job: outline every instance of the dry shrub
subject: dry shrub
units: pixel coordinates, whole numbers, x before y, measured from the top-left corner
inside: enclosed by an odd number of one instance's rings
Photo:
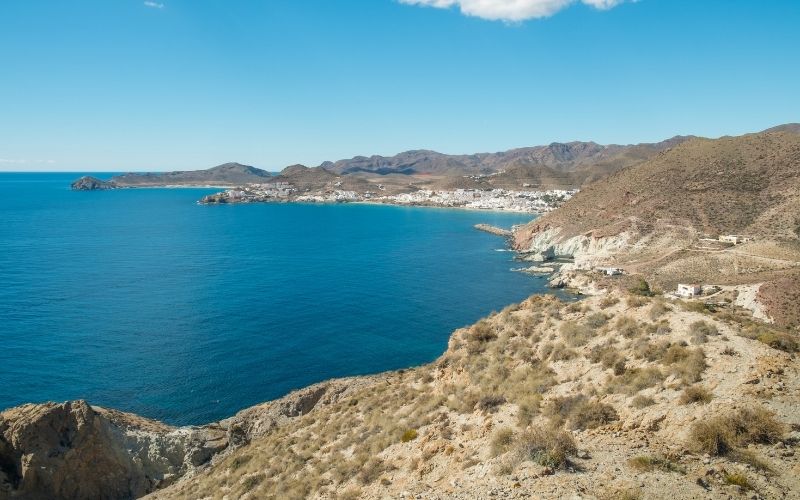
[[[567,345],[571,347],[577,347],[585,345],[591,340],[594,335],[593,329],[587,326],[576,323],[572,321],[566,321],[561,326],[559,330]]]
[[[562,343],[555,344],[548,344],[543,347],[542,352],[543,356],[547,357],[551,362],[566,361],[576,358],[577,357],[577,353]]]
[[[682,467],[674,462],[660,455],[656,455],[654,456],[638,456],[628,460],[628,465],[635,470],[641,472],[651,472],[655,470],[685,474],[686,470]]]
[[[615,393],[622,393],[630,395],[634,395],[644,389],[656,386],[662,383],[665,377],[662,371],[655,367],[638,368],[630,369],[610,381],[607,387],[608,392]]]
[[[586,326],[595,329],[599,328],[605,325],[608,321],[610,317],[602,312],[598,312],[587,316],[584,322]]]
[[[640,395],[638,395],[633,398],[631,402],[631,406],[635,408],[640,409],[654,405],[656,401],[652,397]]]
[[[499,407],[506,403],[505,397],[495,394],[484,396],[478,400],[478,408],[482,411],[486,413],[492,413],[496,412]]]
[[[628,338],[632,338],[637,337],[641,334],[641,330],[638,324],[634,319],[627,316],[619,317],[615,323],[615,328],[623,337]]]
[[[740,473],[725,473],[723,477],[725,484],[729,485],[738,486],[742,490],[749,490],[753,488],[748,479],[744,474]]]
[[[605,309],[609,307],[613,306],[619,303],[619,299],[617,297],[613,296],[607,296],[600,300],[599,305],[600,309]]]
[[[620,361],[624,361],[622,356],[619,351],[615,346],[608,344],[599,345],[592,348],[588,355],[589,360],[595,363],[601,363],[605,369],[612,368]]]
[[[520,427],[527,427],[540,412],[540,408],[541,396],[538,394],[530,394],[518,401],[518,405],[517,422]]]
[[[380,476],[382,474],[390,468],[384,463],[384,461],[378,458],[372,458],[365,463],[361,470],[357,475],[357,479],[361,484],[366,485],[370,484],[377,480]]]
[[[626,300],[626,305],[630,308],[638,308],[643,306],[649,303],[649,299],[644,296],[633,295],[629,295]]]
[[[648,312],[648,316],[651,321],[655,321],[663,315],[672,309],[662,300],[656,300],[651,306]]]
[[[576,396],[557,397],[550,400],[545,407],[544,414],[557,426],[568,420],[570,428],[579,430],[596,428],[619,419],[618,415],[613,406],[596,401],[590,401],[583,395],[574,395]]]
[[[762,407],[741,408],[730,413],[703,420],[698,421],[691,427],[687,444],[688,448],[696,452],[719,456],[727,454],[734,451],[736,447],[746,446],[753,443],[770,444],[777,442],[782,438],[785,431],[783,424],[776,420],[774,416]]]
[[[570,415],[569,422],[571,428],[580,430],[589,429],[593,429],[610,423],[619,419],[619,417],[613,406],[604,403],[596,402],[585,402],[584,404],[578,405]]]
[[[710,402],[713,397],[712,393],[703,387],[699,386],[692,386],[685,388],[679,399],[679,403],[684,405],[696,403],[703,404]]]
[[[759,324],[752,324],[742,330],[741,335],[747,338],[759,341],[772,348],[791,353],[800,351],[800,343],[798,340],[798,336],[788,333],[769,328]]]
[[[715,326],[704,321],[698,321],[691,324],[689,328],[689,332],[690,338],[693,344],[703,344],[707,342],[707,336],[715,336],[719,334],[718,330]]]
[[[505,453],[509,450],[514,441],[514,431],[507,427],[496,430],[492,436],[490,443],[492,456],[495,457]]]
[[[569,459],[577,453],[577,447],[571,435],[563,430],[550,427],[536,427],[523,433],[519,438],[517,445],[517,449],[525,459],[530,460],[543,466],[555,469],[566,468],[569,464]]]
[[[661,363],[669,367],[670,373],[681,378],[684,384],[690,384],[700,381],[703,373],[707,367],[705,360],[705,355],[702,348],[690,349],[681,345],[672,345],[664,354]]]

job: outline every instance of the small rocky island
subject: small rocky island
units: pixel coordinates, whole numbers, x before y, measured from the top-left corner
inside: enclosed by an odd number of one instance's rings
[[[74,190],[85,191],[104,190],[115,189],[119,187],[112,181],[105,181],[92,176],[84,176],[71,183],[71,189]]]

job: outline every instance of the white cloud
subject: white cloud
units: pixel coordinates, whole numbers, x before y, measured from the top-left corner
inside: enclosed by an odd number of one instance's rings
[[[402,4],[427,6],[437,8],[445,8],[458,7],[463,14],[490,20],[500,20],[510,22],[518,22],[530,19],[550,16],[570,5],[579,1],[584,4],[603,10],[612,8],[627,0],[399,0]]]
[[[147,0],[148,1],[144,1],[144,5],[147,7],[158,9],[162,9],[166,6],[162,3],[158,3],[153,1]]]

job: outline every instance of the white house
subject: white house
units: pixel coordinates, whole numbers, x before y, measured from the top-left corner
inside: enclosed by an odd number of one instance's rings
[[[678,284],[678,286],[676,294],[681,297],[690,298],[701,295],[702,291],[702,287],[697,284]]]
[[[621,275],[624,273],[623,269],[613,267],[609,267],[607,268],[602,268],[601,271],[608,276],[612,276]]]
[[[736,245],[747,242],[749,238],[739,235],[719,235],[719,241],[725,243],[730,243]]]

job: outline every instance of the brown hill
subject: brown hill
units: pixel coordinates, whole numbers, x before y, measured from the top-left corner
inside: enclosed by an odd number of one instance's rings
[[[524,252],[558,254],[575,258],[574,268],[589,269],[604,265],[613,265],[644,276],[654,284],[669,291],[679,283],[700,283],[736,286],[748,284],[763,288],[761,296],[766,316],[785,326],[799,326],[797,315],[790,311],[797,306],[785,297],[800,296],[800,280],[787,280],[786,276],[800,268],[800,133],[768,132],[716,139],[693,139],[637,165],[623,169],[589,186],[560,208],[529,224],[515,233],[515,247]],[[714,241],[719,235],[744,235],[750,242],[734,246]]]
[[[602,145],[592,142],[553,143],[549,145],[521,148],[495,153],[481,153],[469,155],[449,155],[427,150],[407,151],[391,157],[374,155],[370,157],[359,156],[351,159],[324,163],[320,166],[335,173],[346,174],[365,173],[383,175],[390,174],[483,175],[511,170],[515,171],[504,179],[501,175],[492,179],[491,183],[497,182],[497,187],[516,187],[515,180],[526,179],[535,184],[549,181],[552,177],[554,181],[553,187],[564,187],[579,186],[588,178],[597,178],[609,172],[644,160],[656,153],[688,139],[684,137],[676,137],[659,143],[631,145]]]
[[[269,172],[250,166],[237,163],[227,163],[206,170],[188,171],[178,171],[158,173],[128,173],[110,178],[109,182],[119,187],[140,187],[174,185],[183,186],[200,185],[233,186],[251,183],[258,183],[269,182],[273,174]]]
[[[695,138],[635,166],[623,169],[589,186],[558,210],[536,221],[529,227],[558,226],[567,230],[564,234],[574,235],[594,231],[612,234],[635,224],[641,231],[651,230],[658,222],[692,227],[700,232],[715,235],[722,233],[738,233],[797,240],[800,229],[800,135],[783,132],[765,132],[756,134],[712,140]]]

